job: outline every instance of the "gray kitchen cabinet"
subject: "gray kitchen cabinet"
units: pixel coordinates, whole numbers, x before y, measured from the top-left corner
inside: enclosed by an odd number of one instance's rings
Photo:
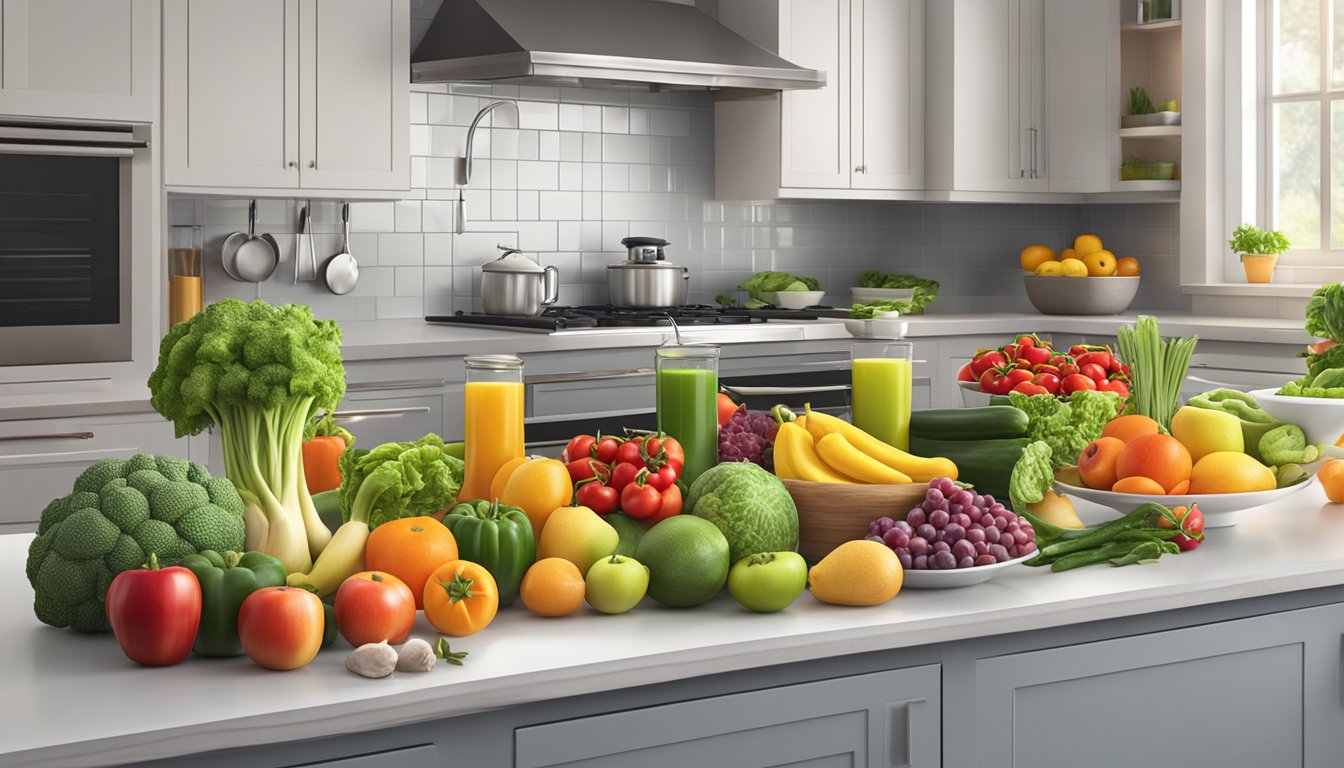
[[[936,664],[694,700],[520,728],[515,731],[515,768],[581,767],[727,765],[764,768],[771,766],[940,766],[940,670]]]
[[[1046,768],[1081,766],[1192,765],[1280,766],[1338,764],[1336,726],[1339,717],[1340,641],[1344,634],[1344,606],[1332,605],[1083,644],[981,658],[974,662],[975,710],[962,719],[972,741],[976,768],[1003,766]]]
[[[1,0],[0,5],[0,115],[147,122],[156,119],[158,99],[159,28],[158,3],[154,0]]]
[[[140,452],[188,458],[187,441],[175,439],[173,425],[154,412],[61,419],[20,420],[0,422],[0,488],[4,488],[5,498],[0,507],[0,534],[34,531],[43,509],[52,499],[70,493],[75,477],[92,463],[109,458],[128,458]]]
[[[172,191],[260,189],[272,195],[405,190],[409,184],[408,114],[409,0],[195,0],[164,0],[165,61],[164,98],[165,182]]]

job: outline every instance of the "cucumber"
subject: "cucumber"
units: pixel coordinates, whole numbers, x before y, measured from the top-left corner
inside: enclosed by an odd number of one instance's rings
[[[919,456],[948,458],[956,464],[958,469],[958,481],[973,485],[979,493],[992,496],[1005,505],[1009,506],[1009,486],[1012,470],[1025,448],[1031,441],[1026,438],[1008,438],[960,441],[932,439],[915,435],[912,430],[910,438],[910,452]]]
[[[981,407],[923,410],[912,411],[910,421],[910,434],[912,438],[917,435],[935,440],[959,441],[989,439],[1018,438],[1027,436],[1029,419],[1024,411],[1009,405],[992,405]]]

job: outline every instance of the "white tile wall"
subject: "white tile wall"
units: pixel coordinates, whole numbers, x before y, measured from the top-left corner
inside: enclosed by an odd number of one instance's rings
[[[713,101],[706,95],[505,86],[415,86],[411,96],[412,190],[405,201],[352,203],[352,251],[361,264],[361,284],[350,296],[334,297],[318,283],[292,284],[294,238],[300,201],[260,201],[258,230],[275,233],[282,247],[282,264],[264,286],[233,282],[219,269],[217,253],[224,236],[246,225],[246,200],[173,200],[168,212],[172,223],[202,223],[208,250],[207,295],[212,300],[225,296],[311,303],[322,315],[339,319],[371,319],[478,310],[479,266],[497,255],[496,244],[519,247],[560,270],[563,303],[603,303],[606,298],[606,266],[625,257],[619,240],[633,234],[670,239],[669,258],[692,268],[690,301],[708,304],[757,270],[781,269],[819,278],[833,303],[844,304],[859,273],[869,269],[918,274],[939,280],[944,286],[933,312],[1029,309],[1017,271],[1016,251],[1032,241],[1063,248],[1077,232],[1095,231],[1116,254],[1140,256],[1145,280],[1135,308],[1190,309],[1190,300],[1179,291],[1176,205],[1070,206],[885,203],[715,201],[713,197]],[[500,108],[483,120],[476,136],[471,184],[466,190],[466,234],[454,234],[459,165],[468,126],[482,105],[499,98],[517,100],[519,113]],[[313,206],[317,255],[334,254],[339,244],[339,205],[326,201]]]

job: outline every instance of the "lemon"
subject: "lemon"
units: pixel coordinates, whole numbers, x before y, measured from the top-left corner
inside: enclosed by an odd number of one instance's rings
[[[1081,234],[1076,237],[1074,243],[1074,250],[1079,259],[1089,254],[1102,250],[1103,246],[1100,238],[1093,234]]]
[[[1041,263],[1055,260],[1056,255],[1053,249],[1041,244],[1034,244],[1023,248],[1020,254],[1020,263],[1023,270],[1027,272],[1034,272]]]
[[[1035,274],[1043,276],[1057,276],[1061,274],[1062,264],[1065,262],[1052,261],[1048,261],[1042,263],[1036,267]]]
[[[1072,259],[1061,262],[1061,274],[1070,277],[1088,277],[1089,271],[1087,266],[1083,261],[1076,259]]]

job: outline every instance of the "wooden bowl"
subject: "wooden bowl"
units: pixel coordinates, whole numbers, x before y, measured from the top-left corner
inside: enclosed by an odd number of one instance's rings
[[[1060,315],[1110,315],[1122,313],[1127,309],[1137,292],[1140,281],[1140,276],[1069,277],[1023,274],[1024,282],[1028,299],[1041,314]]]
[[[784,484],[796,504],[799,521],[799,551],[811,564],[816,562],[845,541],[865,538],[869,523],[883,515],[902,520],[910,510],[922,502],[928,487],[927,482],[892,485],[842,484],[784,480]]]

